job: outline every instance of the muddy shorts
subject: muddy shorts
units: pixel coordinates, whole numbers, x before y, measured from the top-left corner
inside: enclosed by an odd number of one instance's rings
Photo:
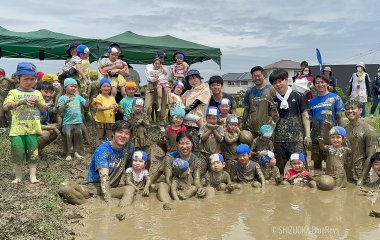
[[[11,162],[15,163],[19,163],[23,161],[25,160],[31,163],[37,162],[36,161],[38,157],[38,138],[37,134],[30,134],[32,135],[11,136]]]
[[[109,123],[95,122],[95,128],[99,129],[108,130],[112,130],[113,123]]]

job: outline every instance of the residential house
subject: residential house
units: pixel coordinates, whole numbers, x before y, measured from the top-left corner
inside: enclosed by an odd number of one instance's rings
[[[263,67],[265,71],[265,76],[268,80],[269,78],[269,76],[274,70],[279,69],[283,69],[287,71],[288,72],[288,76],[289,84],[291,84],[294,82],[293,81],[292,77],[296,75],[301,69],[300,66],[300,64],[301,63],[290,60],[280,60],[280,61],[273,63]]]
[[[242,73],[229,73],[222,75],[223,81],[224,79],[223,87],[223,91],[229,94],[234,96],[239,95],[239,92],[245,92],[249,87],[253,86],[253,83],[250,72],[246,72]]]

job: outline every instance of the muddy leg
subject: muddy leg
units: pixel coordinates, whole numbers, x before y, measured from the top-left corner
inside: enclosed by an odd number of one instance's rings
[[[122,197],[120,201],[118,206],[122,208],[123,208],[127,207],[131,205],[134,199],[135,191],[135,189],[131,186],[125,186],[124,188],[124,192]],[[111,195],[112,197],[112,193],[111,191]]]
[[[206,199],[210,199],[215,197],[215,189],[212,187],[206,187],[204,188],[206,192],[206,196],[205,197]]]
[[[59,193],[63,199],[65,199],[68,203],[76,205],[80,205],[84,203],[90,196],[87,190],[82,186],[74,182],[70,182],[66,181],[60,184],[59,189]]]
[[[163,182],[159,182],[161,183],[158,183],[158,189],[157,196],[158,200],[165,203],[169,203],[173,201],[172,200],[169,194],[170,188],[168,184]]]
[[[222,183],[218,185],[216,189],[218,191],[225,191],[227,186],[225,183]]]
[[[82,136],[85,144],[90,144],[89,140],[89,136],[86,125],[83,123],[81,125]]]
[[[253,181],[251,185],[252,187],[257,188],[261,188],[261,183],[257,181]]]
[[[19,164],[14,164],[15,179],[11,182],[14,183],[20,183],[22,180],[22,166]]]

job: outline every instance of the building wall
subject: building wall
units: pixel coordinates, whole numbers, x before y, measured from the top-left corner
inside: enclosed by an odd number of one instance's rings
[[[245,92],[249,87],[253,86],[253,84],[252,80],[242,80],[244,81],[236,80],[231,81],[227,80],[224,80],[223,87],[223,91],[229,94],[233,95],[237,95],[240,91],[244,91]]]

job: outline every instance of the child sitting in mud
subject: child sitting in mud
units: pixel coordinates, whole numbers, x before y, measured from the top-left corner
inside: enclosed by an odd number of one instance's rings
[[[177,145],[176,138],[178,133],[181,132],[185,132],[186,128],[183,124],[185,114],[185,110],[181,107],[177,107],[171,112],[171,116],[170,118],[171,124],[166,128],[165,135],[166,140],[167,152],[171,152],[177,150]]]
[[[273,152],[268,150],[265,150],[260,152],[259,163],[267,184],[280,184],[282,181],[282,177],[278,168],[276,165],[276,160]]]
[[[194,185],[193,177],[192,177],[189,164],[187,161],[179,158],[175,158],[173,162],[172,167],[173,177],[171,185],[171,194],[173,199],[176,200],[185,200],[194,196],[196,195],[197,189]]]
[[[12,115],[11,127],[9,135],[11,139],[11,162],[14,164],[15,178],[11,183],[20,183],[23,175],[21,167],[25,160],[29,165],[30,182],[33,183],[39,182],[36,176],[36,166],[38,155],[38,135],[41,134],[40,111],[44,113],[46,109],[45,102],[41,93],[33,88],[35,84],[36,67],[33,63],[22,62],[17,65],[16,76],[17,74],[18,87],[9,91],[8,95],[4,101],[4,111],[11,111]]]
[[[303,186],[305,185],[311,188],[315,188],[317,187],[316,183],[311,176],[309,172],[305,170],[305,166],[306,160],[304,154],[300,152],[296,153],[293,153],[290,158],[290,163],[292,168],[288,170],[288,171],[284,176],[284,180],[286,180],[287,181],[282,183],[287,184],[299,184]]]
[[[234,190],[234,187],[231,182],[230,175],[225,171],[222,169],[226,166],[225,165],[224,159],[222,155],[218,153],[217,153],[210,155],[210,170],[206,173],[205,178],[206,182],[206,186],[215,188],[218,191],[228,191],[230,192]]]
[[[144,151],[134,151],[132,158],[132,167],[127,168],[126,170],[124,179],[126,187],[126,194],[127,192],[126,199],[121,207],[129,206],[133,201],[134,195],[140,191],[142,191],[142,196],[149,196],[149,190],[151,183],[148,170],[144,168],[147,166],[148,158],[148,154]]]
[[[219,116],[218,117],[218,124],[222,126],[224,129],[226,126],[226,122],[227,118],[232,114],[229,113],[231,108],[231,101],[227,98],[222,98],[218,103]]]
[[[72,78],[68,78],[64,80],[64,88],[65,94],[59,97],[58,102],[58,109],[61,114],[63,118],[62,127],[63,139],[66,145],[66,160],[72,160],[72,154],[74,151],[74,156],[79,159],[84,158],[77,152],[82,149],[82,131],[81,126],[83,122],[82,117],[81,110],[81,106],[88,107],[88,100],[85,99],[78,94],[77,93],[77,89],[78,85],[76,80]]]
[[[236,170],[237,182],[250,183],[251,183],[252,187],[259,188],[264,188],[265,186],[265,178],[259,165],[259,164],[250,160],[251,152],[249,146],[245,144],[241,144],[236,147],[236,154],[238,161],[236,165]]]
[[[98,146],[104,139],[110,140],[112,136],[112,126],[115,121],[115,113],[118,109],[118,105],[114,97],[110,95],[111,89],[111,84],[110,80],[106,78],[102,78],[99,82],[98,86],[102,92],[97,97],[93,99],[92,103],[96,108],[96,113],[94,118],[95,122],[95,125],[97,133],[97,137],[96,141]]]
[[[226,129],[224,137],[224,141],[222,145],[222,153],[224,153],[226,165],[226,170],[229,174],[231,178],[231,179],[235,179],[235,175],[236,155],[235,151],[239,140],[240,132],[238,125],[239,122],[237,117],[236,117],[232,115],[227,118],[226,123]]]
[[[144,150],[143,149],[147,147],[148,141],[147,128],[150,127],[148,117],[144,111],[143,112],[144,100],[141,98],[135,98],[132,102],[132,112],[129,117],[127,121],[130,125],[131,123],[132,131],[133,141],[135,148]]]
[[[329,132],[331,145],[324,145],[324,140],[321,138],[318,139],[320,148],[327,152],[326,167],[326,174],[331,176],[335,179],[336,187],[338,188],[342,188],[346,187],[347,183],[347,179],[346,174],[344,167],[348,160],[351,150],[350,148],[342,146],[343,141],[344,141],[346,136],[346,132],[344,128],[339,126],[334,126]]]
[[[126,120],[128,119],[130,114],[132,111],[132,103],[136,93],[138,89],[136,88],[138,88],[136,83],[132,81],[127,81],[124,87],[126,92],[126,96],[119,102],[119,111],[124,114],[123,119]]]
[[[201,146],[201,151],[209,156],[211,154],[221,152],[221,144],[223,140],[224,136],[224,128],[221,126],[217,124],[218,119],[219,111],[216,107],[211,106],[207,108],[206,113],[206,124],[200,128],[199,133],[200,138],[201,142],[200,144]]]
[[[259,136],[257,137],[252,141],[251,148],[253,159],[256,162],[260,161],[259,160],[259,153],[264,150],[268,150],[273,151],[274,147],[273,143],[271,139],[273,132],[273,128],[269,125],[262,125],[259,130]]]

